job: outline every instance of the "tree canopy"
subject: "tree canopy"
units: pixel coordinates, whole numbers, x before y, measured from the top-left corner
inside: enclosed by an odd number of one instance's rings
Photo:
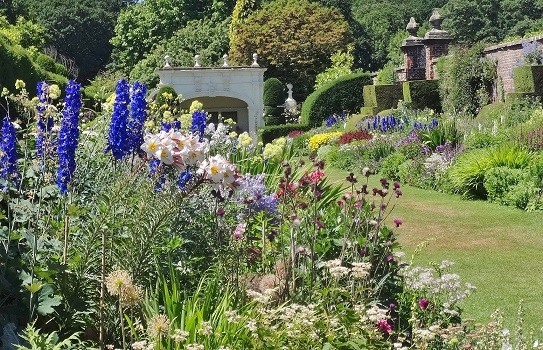
[[[279,0],[264,5],[262,9],[248,16],[242,24],[236,29],[234,45],[230,49],[230,56],[232,61],[242,64],[250,64],[252,55],[255,51],[259,56],[259,62],[268,69],[267,74],[287,82],[293,83],[298,94],[306,95],[311,90],[317,74],[325,70],[330,64],[330,55],[339,50],[345,50],[351,39],[349,32],[348,24],[339,10],[325,7],[316,3],[312,3],[306,0]]]

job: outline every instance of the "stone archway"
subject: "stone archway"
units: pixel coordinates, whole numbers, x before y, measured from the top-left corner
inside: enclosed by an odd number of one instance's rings
[[[222,96],[211,97],[205,96],[196,97],[188,99],[184,99],[181,104],[181,108],[184,110],[188,110],[191,104],[195,100],[197,100],[203,104],[204,110],[212,116],[211,121],[216,123],[219,113],[223,120],[230,118],[236,121],[237,130],[238,132],[249,131],[249,117],[248,104],[242,100],[237,98]]]
[[[204,109],[213,113],[230,110],[238,113],[238,121],[240,129],[256,136],[257,128],[264,126],[263,111],[264,107],[263,100],[263,76],[266,69],[258,67],[232,67],[227,66],[215,68],[204,67],[184,68],[164,68],[157,71],[160,78],[160,85],[167,85],[172,87],[185,99],[181,106],[186,108],[185,103],[197,99],[204,104]]]

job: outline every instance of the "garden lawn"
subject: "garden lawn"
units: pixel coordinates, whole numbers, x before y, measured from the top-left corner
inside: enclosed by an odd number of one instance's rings
[[[499,309],[503,312],[506,326],[513,331],[516,320],[519,301],[524,300],[525,322],[527,326],[539,329],[543,324],[543,242],[543,212],[528,213],[521,210],[483,201],[469,201],[457,196],[402,185],[403,194],[389,219],[392,227],[392,218],[400,217],[404,223],[397,231],[400,235],[399,240],[408,261],[415,252],[413,263],[420,266],[428,266],[428,262],[454,261],[452,272],[459,274],[464,282],[472,283],[477,287],[476,291],[463,302],[464,318],[473,319],[479,322],[488,322],[494,310]],[[332,181],[343,181],[348,172],[329,168],[326,172]],[[370,183],[372,188],[378,185],[379,176],[372,176]],[[357,174],[359,181],[365,180],[362,175]],[[421,249],[416,249],[422,245],[426,245]]]

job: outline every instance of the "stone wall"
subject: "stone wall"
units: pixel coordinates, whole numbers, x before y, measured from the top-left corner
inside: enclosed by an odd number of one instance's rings
[[[543,44],[543,35],[531,38],[519,40],[487,47],[483,52],[487,58],[497,61],[497,72],[498,80],[494,85],[492,100],[495,102],[503,100],[505,94],[514,92],[513,73],[512,74],[513,68],[522,64],[523,53],[522,50],[522,43],[535,40]]]

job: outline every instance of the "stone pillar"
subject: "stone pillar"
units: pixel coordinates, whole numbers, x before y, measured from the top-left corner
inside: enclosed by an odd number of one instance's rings
[[[411,17],[406,29],[409,33],[409,37],[403,40],[401,48],[404,55],[403,77],[399,75],[399,81],[421,80],[425,79],[426,64],[425,63],[425,49],[422,43],[422,39],[416,36],[419,25],[418,25],[413,17]]]
[[[437,78],[435,67],[437,59],[448,54],[448,47],[452,39],[448,32],[440,28],[443,20],[437,9],[435,9],[429,21],[432,25],[432,29],[426,33],[422,42],[425,46],[426,58],[426,79],[431,80]]]

